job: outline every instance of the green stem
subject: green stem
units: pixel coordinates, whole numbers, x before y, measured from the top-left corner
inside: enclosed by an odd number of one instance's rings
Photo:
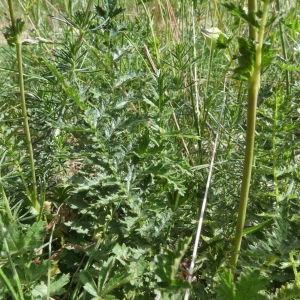
[[[247,207],[250,184],[254,152],[255,130],[256,117],[257,97],[260,86],[260,77],[262,57],[262,50],[265,27],[267,20],[268,5],[269,1],[267,0],[264,3],[263,12],[258,38],[258,42],[256,50],[256,56],[254,69],[248,81],[248,103],[247,122],[246,145],[244,164],[243,175],[241,190],[240,200],[236,230],[232,254],[230,264],[234,269],[237,263],[242,239]]]
[[[277,169],[277,164],[278,158],[276,154],[277,145],[276,141],[277,133],[277,121],[278,117],[279,101],[280,101],[278,95],[276,95],[275,102],[275,110],[273,120],[272,140],[272,149],[273,169],[273,173],[275,188],[275,192],[277,203],[279,202],[280,198],[280,194],[278,186]]]
[[[281,44],[283,55],[285,62],[287,61],[287,54],[284,40],[282,27],[282,23],[280,21],[279,23],[279,28],[280,34]],[[286,89],[286,94],[289,95],[290,86],[289,83],[289,70],[287,70],[285,71]],[[276,0],[276,2],[277,10],[280,11],[280,4],[279,0]]]
[[[39,204],[37,201],[37,187],[35,171],[34,158],[29,125],[27,114],[25,95],[24,81],[23,74],[22,51],[22,43],[21,36],[22,32],[18,32],[16,26],[16,20],[14,14],[13,5],[12,0],[8,0],[10,14],[12,25],[13,30],[16,37],[16,51],[18,66],[19,83],[20,91],[21,103],[24,126],[24,129],[26,137],[27,146],[29,154],[32,182],[32,189],[30,197],[32,203],[32,207],[37,211],[39,211]]]
[[[254,19],[256,18],[256,14],[255,14],[257,10],[257,4],[256,0],[248,0],[248,8],[249,14],[251,14]],[[257,33],[255,28],[250,24],[249,25],[249,37],[255,41],[257,40]]]
[[[18,275],[17,271],[11,257],[7,242],[6,238],[4,238],[3,242],[5,249],[10,265],[13,276],[14,282],[16,283],[19,294],[19,297],[17,299],[25,300],[24,299],[24,298],[21,284],[20,279]]]
[[[1,278],[4,282],[10,292],[13,299],[15,300],[19,300],[19,298],[10,282],[10,281],[7,277],[2,270],[2,268],[0,268],[0,276]]]
[[[296,267],[297,265],[294,260],[293,253],[294,252],[290,252],[289,255],[292,267],[294,273],[295,279],[296,284],[299,285],[300,283],[299,275],[298,274],[297,267]]]

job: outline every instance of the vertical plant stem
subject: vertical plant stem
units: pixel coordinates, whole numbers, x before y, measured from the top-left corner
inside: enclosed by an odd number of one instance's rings
[[[13,299],[15,300],[19,300],[19,298],[10,282],[10,281],[4,273],[0,267],[0,277],[4,282],[10,292]]]
[[[238,217],[234,242],[230,264],[234,269],[236,266],[240,249],[246,215],[250,184],[252,170],[252,166],[254,154],[255,129],[256,117],[257,97],[260,86],[260,77],[262,57],[262,50],[265,27],[267,19],[267,14],[269,1],[267,0],[264,3],[263,12],[258,38],[258,43],[256,49],[256,55],[254,69],[248,81],[248,103],[247,122],[246,145],[244,164],[243,175],[241,190],[240,201],[238,213]],[[249,34],[251,35],[251,29]]]
[[[19,293],[19,297],[17,299],[25,300],[24,299],[24,298],[21,284],[20,279],[18,275],[17,271],[11,257],[7,242],[6,237],[5,239],[4,237],[3,242],[5,249],[10,265],[13,276],[14,282],[16,283],[18,292]]]
[[[9,205],[9,201],[8,200],[4,189],[1,183],[0,185],[0,190],[2,197],[4,205],[7,215],[12,222],[13,220],[13,216]],[[0,165],[2,165],[5,157],[5,151],[0,160]],[[1,172],[1,168],[0,170],[0,182],[1,180],[2,175]]]
[[[188,282],[191,284],[192,281],[194,268],[197,256],[198,249],[200,244],[200,238],[202,230],[202,227],[204,219],[204,215],[206,208],[207,201],[212,175],[215,157],[216,154],[220,131],[223,114],[225,107],[227,97],[226,96],[226,80],[225,78],[224,87],[224,93],[223,102],[218,122],[218,126],[215,139],[212,156],[209,169],[205,192],[201,208],[198,225],[195,240],[192,257],[191,262],[189,269]],[[184,300],[188,300],[189,298],[190,293],[190,289],[187,289],[184,298]]]
[[[54,223],[52,227],[52,228],[49,240],[49,245],[48,249],[49,253],[48,262],[48,268],[47,285],[47,299],[50,299],[50,295],[51,277],[51,259],[52,247],[52,243],[53,235],[55,227],[56,224]]]
[[[277,135],[277,123],[278,115],[279,103],[280,99],[278,98],[281,96],[276,95],[275,100],[275,110],[273,118],[273,122],[272,139],[272,149],[273,169],[273,176],[275,187],[275,194],[277,202],[278,203],[280,199],[280,194],[278,185],[277,170],[277,162],[278,158],[276,154],[277,142],[276,143]]]
[[[248,9],[249,15],[250,13],[255,20],[256,16],[255,14],[257,10],[257,4],[256,0],[248,0]],[[255,28],[250,24],[249,25],[249,37],[255,41],[257,40],[257,33]]]
[[[283,55],[285,62],[287,61],[287,55],[286,51],[285,44],[283,36],[282,24],[283,23],[279,22],[279,28],[280,34],[281,44]],[[289,81],[289,70],[285,70],[286,89],[286,94],[289,95],[290,86]],[[279,12],[280,12],[280,1],[278,0],[276,0],[276,5]]]
[[[297,265],[298,265],[294,260],[294,256],[293,258],[294,253],[292,252],[289,253],[290,260],[293,270],[295,278],[295,282],[296,282],[298,286],[300,283],[299,274],[297,270]]]
[[[192,19],[193,39],[193,57],[195,61],[194,64],[194,69],[192,75],[193,73],[194,79],[195,100],[195,102],[193,96],[192,98],[192,102],[193,106],[194,114],[196,129],[198,136],[201,137],[200,120],[200,107],[201,107],[199,91],[198,86],[198,74],[196,61],[197,55],[196,39],[195,20],[195,12],[193,6],[192,7],[192,13],[191,15]],[[199,163],[201,164],[202,160],[202,138],[198,139]]]
[[[37,201],[37,188],[35,170],[33,150],[31,139],[29,124],[27,114],[25,95],[24,80],[23,76],[22,53],[22,43],[21,36],[22,32],[18,32],[16,25],[16,18],[15,20],[13,5],[12,0],[8,0],[10,14],[12,25],[16,39],[16,51],[18,66],[18,70],[19,82],[21,102],[22,112],[27,145],[28,150],[30,159],[30,163],[32,183],[32,187],[30,197],[32,203],[32,207],[37,211],[39,211],[39,205]]]

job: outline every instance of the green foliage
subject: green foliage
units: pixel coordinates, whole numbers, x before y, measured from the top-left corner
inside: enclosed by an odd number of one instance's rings
[[[234,76],[239,79],[241,80],[245,80],[249,78],[253,72],[255,60],[255,55],[256,51],[255,42],[250,39],[239,38],[238,40],[239,48],[239,55],[237,56],[238,64],[234,71]]]
[[[232,3],[222,3],[221,5],[225,7],[233,16],[236,16],[244,20],[249,24],[250,24],[257,29],[259,28],[259,24],[257,20],[255,19],[253,15],[245,12],[245,8],[244,10],[240,5],[238,7],[236,6]]]
[[[266,278],[261,278],[258,270],[252,270],[246,269],[245,272],[241,273],[238,282],[234,283],[232,274],[230,270],[224,270],[220,277],[220,284],[216,288],[217,295],[217,299],[223,300],[227,300],[232,299],[232,300],[253,299],[261,300],[264,299],[268,299],[263,295],[258,292],[263,290],[267,282]]]
[[[38,1],[25,8],[24,19],[19,19],[15,29],[8,25],[3,31],[9,46],[16,45],[16,35],[22,32],[37,43],[24,42],[22,46],[26,102],[33,147],[40,215],[32,210],[31,195],[32,183],[30,162],[25,139],[14,48],[3,45],[0,49],[1,68],[0,73],[0,186],[0,299],[85,299],[181,299],[189,287],[192,299],[299,299],[298,271],[300,255],[299,230],[299,109],[298,54],[293,46],[287,49],[287,60],[281,57],[278,22],[285,25],[284,40],[295,45],[298,29],[294,9],[270,18],[267,36],[263,45],[262,79],[257,110],[255,156],[248,213],[244,230],[237,273],[230,272],[228,265],[237,213],[246,127],[245,82],[253,72],[256,43],[244,36],[250,22],[258,30],[257,21],[241,7],[226,3],[220,7],[221,20],[209,19],[215,14],[207,3],[193,2],[195,21],[198,17],[201,25],[195,26],[196,38],[192,36],[191,2],[171,1],[181,31],[179,36],[165,3],[135,2],[110,0],[97,5],[88,11],[77,1],[58,2],[53,8],[48,2]],[[200,207],[203,199],[219,115],[226,88],[226,107],[222,121],[220,137],[198,254],[191,285],[186,280]],[[217,49],[212,57],[212,64],[208,63],[209,50],[205,46],[199,30],[205,22],[225,29],[226,34],[219,36]],[[154,75],[142,48],[146,44],[157,71]],[[286,94],[286,71],[290,74],[289,94]],[[180,129],[173,124],[175,115]],[[244,20],[237,25],[234,17]]]
[[[9,26],[11,27],[4,27],[3,32],[5,39],[6,37],[7,43],[11,46],[15,46],[15,45],[17,42],[17,35],[19,35],[22,33],[25,23],[23,19],[20,18],[16,20],[16,22],[15,27]]]
[[[280,288],[281,289],[277,289],[274,295],[269,295],[267,299],[278,300],[296,299],[300,294],[300,288],[298,283],[294,282],[295,283],[288,283]]]

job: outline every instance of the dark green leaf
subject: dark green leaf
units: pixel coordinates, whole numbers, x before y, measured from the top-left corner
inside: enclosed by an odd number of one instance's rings
[[[238,300],[261,300],[266,299],[266,296],[262,296],[264,295],[257,293],[262,290],[263,290],[268,282],[268,280],[260,276],[260,272],[258,270],[254,270],[246,269],[246,271],[241,273],[239,279],[236,284],[236,295],[235,299]]]
[[[240,38],[238,39],[239,45],[239,51],[240,53],[238,57],[237,56],[238,62],[238,67],[235,68],[234,73],[234,77],[238,79],[245,80],[249,78],[253,71],[255,62],[256,51],[255,42],[249,39],[248,40],[246,39]]]
[[[254,27],[258,29],[259,28],[259,24],[252,14],[247,14],[240,4],[237,8],[234,3],[221,3],[221,5],[227,8],[233,16],[236,16],[244,20],[250,24]]]

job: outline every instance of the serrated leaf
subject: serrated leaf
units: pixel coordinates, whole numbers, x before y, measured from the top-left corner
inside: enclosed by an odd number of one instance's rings
[[[236,4],[230,3],[221,3],[221,5],[228,9],[233,16],[236,16],[240,18],[245,20],[246,22],[250,24],[254,27],[258,29],[259,28],[259,24],[252,14],[247,14],[243,8],[239,5],[238,7],[234,5]]]
[[[99,16],[102,18],[106,18],[107,16],[107,11],[101,7],[97,5],[95,5],[95,7],[94,7],[96,12],[98,15]]]
[[[53,281],[51,281],[50,290],[50,296],[54,296],[64,294],[66,290],[63,287],[69,283],[70,279],[70,275],[68,274],[62,274],[62,276],[60,276],[60,278]]]
[[[98,296],[97,294],[97,290],[94,288],[92,284],[88,283],[86,283],[83,287],[90,295],[94,296]],[[95,298],[98,299],[100,299],[100,297]]]
[[[116,1],[114,0],[110,0],[105,6],[104,8],[101,7],[97,5],[95,5],[95,10],[98,16],[104,19],[111,18],[113,18],[117,16],[125,11],[125,9],[121,7],[115,9],[116,3]]]
[[[139,77],[139,74],[135,73],[131,73],[133,72],[130,73],[126,73],[121,76],[118,77],[115,84],[115,87],[119,87],[123,85],[125,84],[123,83],[130,81],[130,82],[135,80],[135,79]]]
[[[238,300],[262,300],[267,298],[263,295],[258,293],[259,291],[263,290],[268,282],[268,280],[264,278],[260,277],[260,273],[258,270],[254,270],[246,269],[246,271],[241,273],[239,279],[236,284],[236,295],[235,299]]]
[[[75,86],[73,85],[70,86],[62,75],[54,65],[46,60],[44,60],[44,62],[52,73],[56,78],[62,85],[63,90],[65,91],[67,95],[77,103],[80,108],[81,109],[83,110],[87,107],[81,98],[79,93]]]
[[[93,277],[92,276],[88,271],[84,270],[82,270],[79,275],[79,277],[83,284],[85,284],[93,281]]]
[[[234,300],[235,298],[235,285],[234,285],[232,272],[229,270],[225,269],[220,275],[220,280],[215,290],[216,290],[217,294],[217,300],[227,300],[231,299]]]
[[[46,260],[44,260],[37,264],[33,262],[30,262],[29,266],[26,266],[26,276],[27,276],[26,280],[33,282],[37,280],[42,276],[46,274],[48,269],[48,261]],[[25,281],[25,278],[24,279]]]
[[[263,44],[262,51],[262,64],[261,69],[264,70],[269,66],[270,66],[273,61],[275,58],[275,52],[276,50],[272,48],[272,47],[271,43],[264,42]]]
[[[276,290],[275,294],[268,296],[268,299],[273,300],[281,300],[296,299],[300,297],[300,285],[295,282],[291,283],[288,283],[280,288]]]
[[[172,281],[174,281],[178,272],[180,263],[188,247],[191,240],[190,238],[186,238],[184,239],[180,239],[178,243],[175,245],[174,250],[167,249],[164,254],[158,255],[156,258],[157,264],[156,271],[156,275],[160,278],[162,282],[168,283],[168,285],[171,285]]]
[[[127,26],[126,23],[117,23],[115,26],[111,27],[109,34],[109,38],[112,39],[116,38],[118,36],[125,31],[126,31]]]
[[[113,12],[115,7],[117,3],[117,0],[110,0],[105,2],[105,6],[106,10],[110,13]]]
[[[0,246],[2,250],[3,251],[9,250],[11,255],[18,253],[19,250],[23,248],[24,243],[21,226],[17,223],[15,223],[10,225],[6,231],[1,234],[1,241]],[[6,238],[8,249],[4,249],[3,236]]]
[[[117,8],[113,11],[110,13],[110,17],[112,18],[115,17],[120,14],[124,12],[126,10],[124,8],[120,7],[118,8]]]
[[[109,280],[101,292],[100,291],[101,297],[105,296],[110,292],[115,289],[123,285],[128,282],[133,278],[134,274],[129,272],[128,270],[123,270],[125,271],[115,273],[115,275],[111,278]]]
[[[101,269],[99,273],[98,280],[99,280],[98,285],[100,291],[103,289],[109,279],[110,273],[113,267],[115,261],[113,257],[109,257],[107,261],[103,263]]]
[[[37,222],[39,223],[35,223],[31,226],[29,228],[24,238],[24,247],[23,251],[29,251],[34,250],[39,247],[42,243],[42,239],[45,237],[46,229],[46,222],[42,221]]]
[[[239,38],[238,41],[239,45],[239,49],[240,55],[237,57],[238,61],[238,65],[239,66],[234,69],[234,77],[241,80],[247,80],[251,75],[253,71],[254,67],[256,51],[255,42],[250,39]]]
[[[130,249],[124,244],[123,243],[121,247],[118,243],[117,243],[112,250],[112,254],[113,252],[116,256],[116,260],[117,258],[121,263],[127,260],[130,253]]]
[[[21,254],[34,250],[40,247],[42,243],[42,239],[44,238],[46,232],[45,230],[46,226],[46,222],[42,221],[37,222],[39,223],[35,223],[30,227],[29,227],[25,235],[20,226],[14,224],[12,228],[9,228],[9,235],[6,237],[8,245],[9,250],[11,253],[11,255],[16,253]]]
[[[285,64],[278,62],[277,65],[284,70],[293,71],[300,71],[300,66],[294,66],[289,64]]]
[[[32,288],[31,293],[35,300],[36,299],[45,299],[47,295],[47,286],[43,281],[41,282]]]

